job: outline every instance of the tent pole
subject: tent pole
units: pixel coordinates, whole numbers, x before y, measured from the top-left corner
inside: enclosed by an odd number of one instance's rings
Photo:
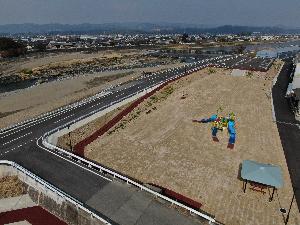
[[[288,214],[285,220],[285,225],[287,225],[287,224],[289,220],[290,213],[291,209],[295,196],[295,192],[294,191],[293,195],[290,205],[289,209]]]
[[[274,194],[275,190],[275,187],[273,187],[272,195],[269,200],[270,203],[273,199]]]
[[[244,188],[243,192],[245,193],[246,192],[247,180],[244,182],[243,181],[244,186],[243,184]]]

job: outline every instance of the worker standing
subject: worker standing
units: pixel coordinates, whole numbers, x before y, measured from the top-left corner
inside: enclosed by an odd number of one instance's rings
[[[235,120],[235,115],[234,113],[230,113],[228,117],[219,117],[219,116],[215,114],[210,117],[211,118],[206,118],[199,120],[193,120],[193,122],[206,123],[212,122],[211,132],[212,130],[212,137],[213,141],[218,142],[219,142],[219,138],[218,140],[217,135],[218,130],[220,130],[222,131],[227,128],[229,135],[229,139],[228,143],[227,148],[233,149],[234,147],[236,137]]]
[[[227,126],[229,135],[229,139],[227,148],[233,149],[234,147],[236,136],[235,119],[235,115],[234,113],[230,113],[228,119],[228,124]]]

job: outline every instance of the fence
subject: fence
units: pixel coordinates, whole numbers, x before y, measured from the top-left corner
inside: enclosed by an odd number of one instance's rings
[[[14,162],[6,160],[0,160],[0,165],[6,165],[11,166],[24,174],[40,184],[45,188],[50,191],[66,200],[82,210],[91,215],[91,217],[95,218],[99,220],[103,223],[108,225],[112,224],[105,219],[101,217],[91,210],[87,209],[88,208],[84,206],[84,203],[82,203],[69,195],[56,187],[38,176],[32,173],[28,170]]]

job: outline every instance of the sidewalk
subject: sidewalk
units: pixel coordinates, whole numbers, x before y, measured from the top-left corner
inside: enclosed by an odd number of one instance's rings
[[[16,210],[24,208],[36,206],[36,202],[35,204],[31,199],[28,194],[26,194],[19,196],[15,197],[0,199],[0,213],[10,211]]]

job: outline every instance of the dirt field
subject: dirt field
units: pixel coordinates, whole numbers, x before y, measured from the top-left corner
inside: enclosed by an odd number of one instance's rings
[[[58,63],[62,64],[66,64],[75,63],[83,60],[86,61],[94,59],[110,58],[126,56],[130,56],[138,54],[139,51],[133,50],[122,50],[117,52],[115,51],[108,50],[106,51],[101,51],[93,53],[88,54],[84,52],[64,53],[51,53],[44,56],[33,57],[26,59],[20,59],[16,61],[8,62],[0,62],[0,69],[6,74],[13,71],[17,72],[23,69],[33,69],[37,67],[41,67]]]
[[[244,77],[236,77],[230,76],[231,70],[212,70],[206,69],[175,82],[147,100],[102,137],[87,146],[85,155],[89,158],[116,170],[147,183],[155,183],[190,197],[204,204],[202,209],[216,216],[217,220],[229,225],[256,225],[283,224],[283,217],[279,211],[280,207],[288,208],[292,195],[292,188],[286,163],[276,125],[272,120],[270,92],[271,83],[276,72],[273,67],[268,73],[250,73]],[[244,194],[242,190],[242,183],[239,178],[239,169],[242,161],[247,159],[279,165],[283,169],[284,187],[278,190],[272,202],[268,202],[269,193],[263,194],[249,190]],[[235,148],[231,150],[227,149],[228,132],[218,132],[220,143],[212,142],[210,124],[204,124],[192,123],[192,119],[207,117],[215,113],[219,107],[223,108],[223,116],[232,111],[237,114],[237,140]],[[292,209],[289,224],[300,225],[300,220],[299,212],[295,203]]]

